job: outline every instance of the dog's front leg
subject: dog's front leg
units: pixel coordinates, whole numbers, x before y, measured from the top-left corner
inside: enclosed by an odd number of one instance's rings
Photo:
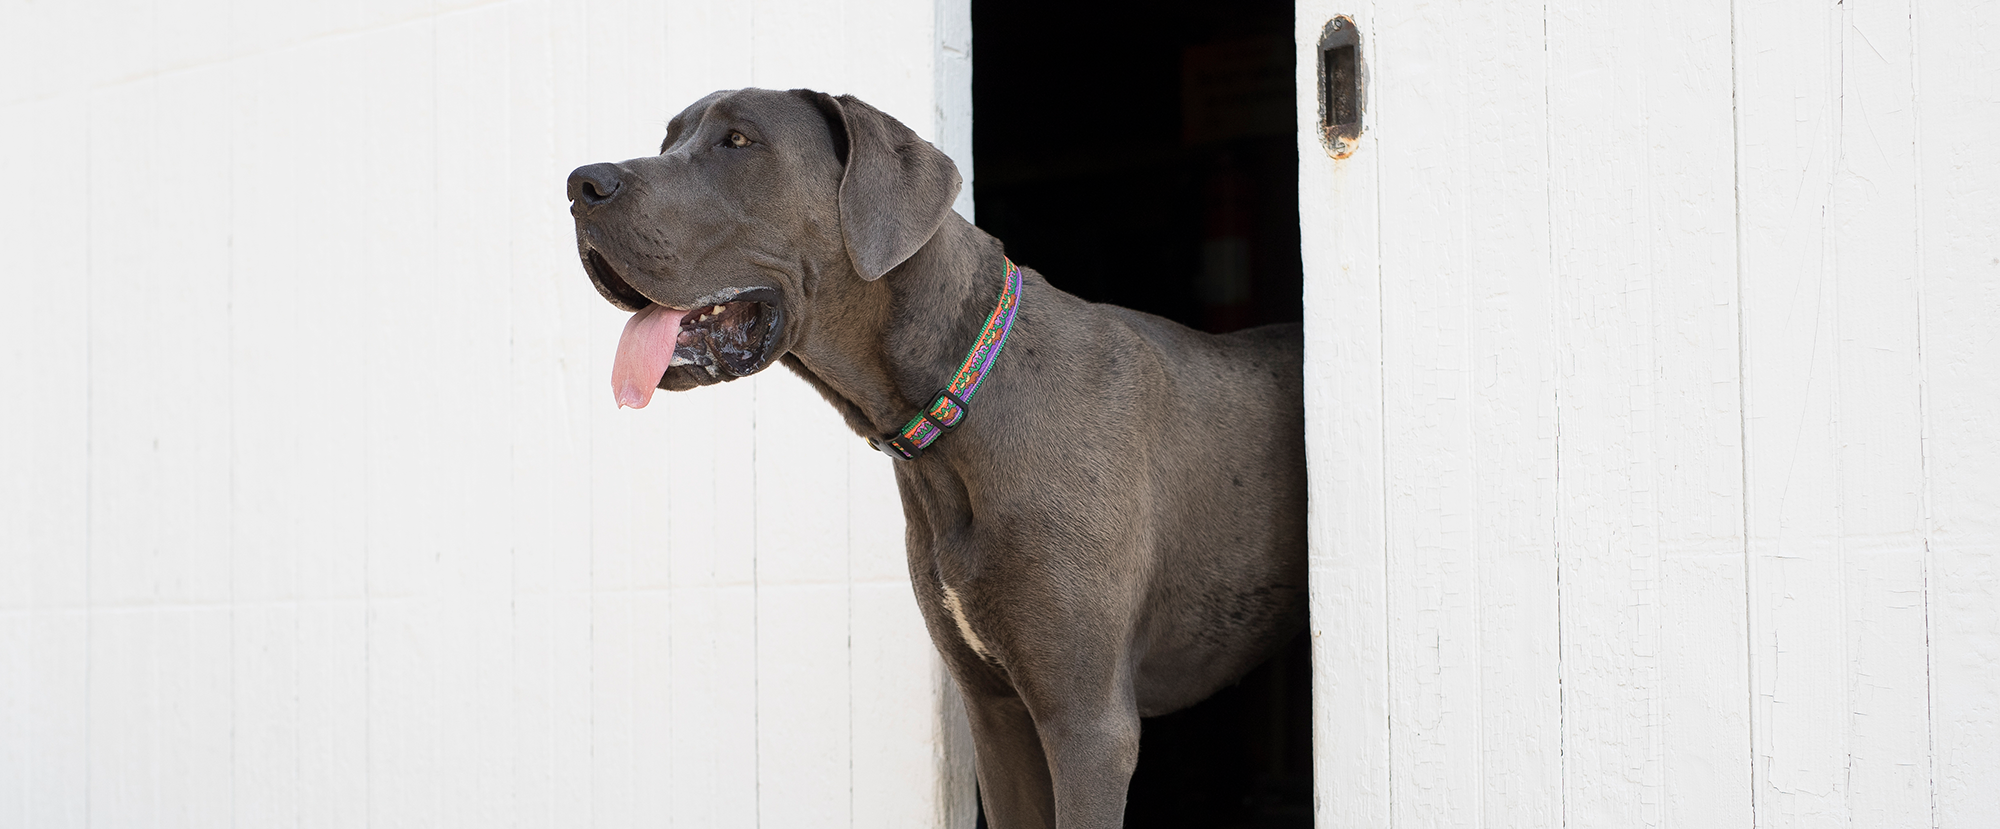
[[[983,692],[967,691],[965,701],[975,747],[975,765],[988,826],[992,829],[1050,829],[1056,825],[1054,793],[1049,766],[1036,725],[1020,698],[1008,690],[994,689]]]
[[[1025,696],[1046,756],[1053,785],[1056,817],[1054,829],[1118,829],[1122,826],[1128,786],[1138,758],[1141,729],[1127,682],[1112,681],[1096,688],[1097,683],[1062,683],[1069,686],[1061,689],[1030,688]]]
[[[1075,662],[1106,670],[1063,671],[1046,664],[1004,672],[955,641],[944,652],[963,695],[974,740],[981,799],[991,829],[1116,829],[1122,825],[1126,793],[1139,751],[1140,726],[1127,677],[1115,667],[1123,661],[1115,655]]]

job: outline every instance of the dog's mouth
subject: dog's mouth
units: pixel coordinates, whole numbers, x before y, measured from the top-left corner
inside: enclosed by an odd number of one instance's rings
[[[770,288],[723,288],[683,306],[655,303],[635,289],[593,249],[585,255],[585,264],[602,293],[620,307],[637,309],[626,324],[619,343],[613,369],[614,395],[621,406],[643,408],[656,388],[680,391],[731,380],[763,370],[773,360],[783,323],[783,301],[778,291]]]

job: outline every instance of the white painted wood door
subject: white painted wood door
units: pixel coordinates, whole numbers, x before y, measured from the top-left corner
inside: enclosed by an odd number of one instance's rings
[[[2000,4],[1961,2],[1603,4],[1462,2],[1347,6],[1310,0],[1298,4],[1301,200],[1305,247],[1319,826],[1992,826],[2000,813],[2000,319],[2000,83]],[[1316,139],[1316,42],[1335,13],[1358,20],[1366,75],[1366,129],[1352,158],[1334,161]]]
[[[850,91],[898,116],[969,166],[969,11],[965,0],[711,0],[139,4],[111,2],[0,4],[0,459],[0,826],[970,826],[969,753],[907,583],[900,512],[886,459],[865,448],[811,390],[782,370],[621,413],[608,392],[609,363],[623,316],[598,298],[577,265],[562,185],[573,166],[652,153],[671,114],[711,89],[749,85]]]

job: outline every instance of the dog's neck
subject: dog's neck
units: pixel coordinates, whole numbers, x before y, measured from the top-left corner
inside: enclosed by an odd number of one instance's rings
[[[896,431],[949,380],[971,347],[994,306],[1007,271],[1001,243],[952,212],[939,230],[918,252],[877,281],[867,282],[850,273],[826,273],[820,296],[814,297],[813,326],[785,362],[840,410],[850,427],[865,438]]]

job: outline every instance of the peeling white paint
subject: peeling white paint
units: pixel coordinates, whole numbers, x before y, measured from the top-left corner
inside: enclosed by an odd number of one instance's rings
[[[1999,272],[2000,160],[1986,147],[2000,120],[1990,78],[2000,75],[2000,7],[1906,3],[1791,6],[1706,1],[1669,7],[1451,2],[1410,9],[1298,4],[1299,90],[1315,90],[1313,43],[1333,14],[1353,14],[1363,31],[1368,123],[1354,157],[1336,162],[1318,150],[1311,97],[1300,100],[1316,700],[1320,826],[1987,826],[2000,801],[2000,471]]]

